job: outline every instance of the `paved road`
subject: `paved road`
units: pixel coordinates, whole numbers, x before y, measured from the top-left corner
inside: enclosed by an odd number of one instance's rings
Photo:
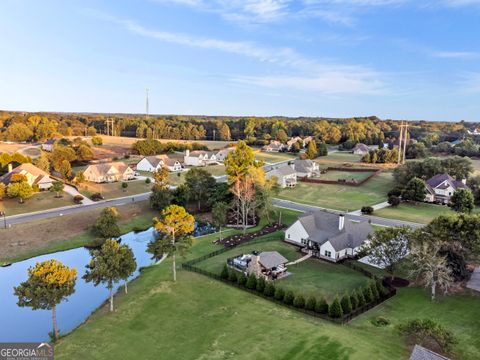
[[[388,227],[397,226],[408,226],[413,228],[417,228],[423,226],[423,224],[408,222],[399,220],[382,218],[373,216],[359,215],[349,213],[345,214],[347,219],[355,221],[369,220],[374,225],[384,226]],[[327,209],[316,206],[297,203],[291,201],[279,199],[274,199],[273,203],[277,206],[288,209],[295,210],[303,212],[311,212],[316,211],[320,209],[327,210],[336,213],[345,213],[337,210]]]

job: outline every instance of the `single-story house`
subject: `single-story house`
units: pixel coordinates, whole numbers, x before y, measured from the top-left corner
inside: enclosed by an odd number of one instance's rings
[[[84,174],[85,179],[92,182],[99,183],[109,182],[126,181],[131,180],[135,178],[135,171],[126,164],[122,162],[110,162],[108,163],[102,163],[90,165],[85,169]]]
[[[262,147],[262,151],[267,152],[279,152],[285,149],[286,147],[285,145],[280,142],[276,140],[272,140],[269,144]]]
[[[191,151],[187,149],[184,156],[184,164],[187,166],[204,166],[217,163],[218,162],[215,153],[207,151],[195,150],[197,151]]]
[[[227,148],[219,150],[216,154],[216,157],[217,161],[222,162],[224,162],[227,156],[231,151],[235,150],[235,147],[227,147]]]
[[[427,193],[425,201],[429,202],[433,202],[447,204],[450,202],[451,197],[455,191],[460,188],[469,188],[466,184],[466,179],[460,180],[456,180],[452,178],[449,174],[437,174],[431,178],[426,181],[426,185]]]
[[[353,153],[358,155],[362,155],[362,156],[367,154],[368,152],[369,154],[370,149],[368,146],[362,143],[357,143],[353,149]]]
[[[314,162],[313,160],[307,159],[303,160],[299,159],[295,159],[294,162],[294,169],[296,172],[298,177],[310,177],[321,174],[320,173],[319,167],[318,163]]]
[[[165,167],[172,172],[179,171],[183,168],[181,164],[178,160],[170,159],[168,155],[162,154],[164,155],[148,156],[144,157],[136,166],[137,171],[142,171],[153,172],[158,170],[163,167]]]
[[[288,275],[286,265],[288,260],[279,253],[275,251],[268,251],[259,253],[255,251],[250,254],[244,254],[227,260],[227,265],[234,269],[245,273],[248,275],[253,274],[257,277],[262,277],[268,280],[275,280]]]
[[[55,139],[48,139],[46,142],[41,145],[42,150],[46,151],[51,152],[53,151],[54,145],[57,140]]]
[[[410,356],[409,360],[450,360],[450,359],[444,356],[434,352],[417,344],[416,344]]]
[[[12,175],[16,174],[20,174],[25,176],[29,185],[33,186],[36,185],[38,186],[40,190],[45,190],[50,188],[55,180],[52,179],[48,173],[42,170],[30,163],[25,163],[20,165],[13,169],[11,164],[8,165],[8,172],[0,178],[0,181],[7,185],[10,183]]]
[[[302,251],[307,252],[311,251],[313,256],[334,262],[347,258],[353,257],[357,254],[368,238],[374,231],[368,220],[357,223],[345,219],[344,214],[336,214],[324,210],[320,210],[312,213],[303,215],[286,230],[284,240],[302,248]]]
[[[286,145],[288,150],[290,150],[293,145],[298,142],[300,143],[300,147],[304,147],[305,146],[304,141],[301,137],[297,136],[296,137],[292,137],[291,139],[287,141]]]
[[[284,165],[270,171],[266,173],[268,179],[275,177],[277,180],[278,185],[282,188],[291,187],[295,187],[297,182],[297,174],[293,167],[288,165]]]

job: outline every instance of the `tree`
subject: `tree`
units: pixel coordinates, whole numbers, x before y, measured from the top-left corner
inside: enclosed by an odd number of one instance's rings
[[[91,140],[91,141],[94,146],[98,146],[103,145],[103,139],[99,136],[93,136]]]
[[[72,169],[69,161],[65,160],[63,160],[58,170],[57,171],[61,174],[64,179],[70,179],[72,175]]]
[[[167,168],[166,167],[162,167],[153,172],[153,176],[155,183],[155,185],[159,188],[168,188],[169,186],[169,172]]]
[[[350,296],[350,301],[352,306],[352,310],[355,310],[359,305],[359,301],[358,296],[356,290],[353,290]]]
[[[103,209],[100,215],[95,222],[92,228],[94,233],[98,236],[103,239],[114,238],[120,236],[120,229],[118,225],[118,210],[114,207],[108,207]]]
[[[224,163],[226,172],[229,177],[229,184],[234,183],[238,179],[246,175],[249,171],[251,167],[260,167],[262,163],[256,162],[253,150],[243,141],[239,141],[236,146],[234,150],[229,153],[225,159]]]
[[[28,269],[28,279],[13,289],[18,299],[17,305],[21,307],[30,307],[34,310],[40,309],[45,310],[52,310],[53,334],[54,339],[57,340],[59,335],[56,312],[56,306],[62,302],[67,297],[74,293],[77,274],[77,270],[67,267],[57,260],[52,259],[42,262],[38,262],[35,266]]]
[[[34,195],[33,194],[34,192],[32,187],[26,182],[22,181],[23,182],[10,183],[7,188],[7,193],[8,197],[13,198],[19,197],[20,199],[20,203],[23,203],[25,199],[29,198]]]
[[[32,138],[33,134],[33,131],[26,125],[22,123],[12,123],[3,134],[5,136],[6,140],[13,141],[17,142],[26,141]]]
[[[314,311],[317,303],[316,298],[313,296],[309,296],[305,304],[305,309],[307,310]]]
[[[158,210],[160,211],[167,207],[167,206],[171,204],[173,196],[171,192],[168,188],[160,186],[159,187],[156,183],[152,188],[152,192],[149,199],[150,205],[152,209]]]
[[[78,161],[89,161],[93,159],[94,155],[94,154],[90,146],[84,143],[80,145],[79,145],[76,150],[77,158]]]
[[[123,182],[122,181],[121,186],[124,192],[126,191],[128,187],[128,183],[127,182]]]
[[[343,315],[343,311],[339,300],[337,295],[329,307],[328,311],[328,315],[332,318],[341,318]]]
[[[275,290],[274,297],[276,300],[280,300],[280,301],[284,299],[285,295],[285,291],[281,288],[276,288]]]
[[[352,312],[352,305],[350,297],[348,294],[346,294],[342,297],[341,302],[341,306],[343,314],[348,314]]]
[[[271,214],[275,212],[275,208],[273,204],[273,200],[274,196],[278,193],[279,189],[275,178],[265,179],[265,175],[264,173],[260,175],[264,177],[261,182],[256,184],[256,199],[258,210],[258,215],[263,218],[266,218],[268,223],[271,224]]]
[[[124,280],[124,289],[126,295],[128,292],[128,279],[133,273],[137,269],[137,264],[133,252],[127,244],[120,246],[120,263],[122,264],[121,269],[121,279]]]
[[[62,196],[60,196],[60,192],[63,191],[64,187],[64,183],[60,181],[56,181],[52,183],[52,188],[51,186],[50,191],[54,192],[57,194],[54,196],[58,198]]]
[[[385,267],[385,269],[391,276],[393,278],[397,269],[397,265],[403,258],[407,256],[409,248],[409,237],[411,233],[410,229],[406,227],[392,227],[388,228],[380,228],[375,231],[374,235],[369,237],[369,243],[363,251],[364,254],[369,256],[369,261],[378,266]]]
[[[117,241],[110,239],[104,242],[100,249],[91,250],[91,260],[86,266],[86,271],[83,278],[86,282],[91,282],[97,287],[100,283],[105,284],[109,292],[110,312],[113,312],[113,284],[125,278],[126,271],[124,265],[128,268],[132,264],[124,264],[126,250],[123,248],[127,245],[120,245]]]
[[[257,292],[262,293],[264,292],[266,286],[266,282],[264,278],[265,277],[259,277],[257,280],[256,287],[257,288],[255,288]]]
[[[72,147],[68,146],[56,145],[50,156],[51,161],[55,170],[62,173],[61,169],[65,161],[69,163],[69,164],[77,159],[77,155]]]
[[[0,183],[0,200],[3,200],[5,196],[6,192],[6,187],[4,183]]]
[[[180,184],[172,191],[171,192],[172,197],[172,201],[171,201],[173,204],[185,207],[187,205],[188,201],[188,189],[186,185],[184,184]]]
[[[313,140],[309,142],[307,148],[306,153],[305,153],[308,159],[315,159],[318,155],[317,147],[315,141],[313,141]]]
[[[212,209],[212,217],[213,225],[219,229],[220,239],[221,241],[222,239],[222,227],[226,226],[227,220],[227,215],[229,207],[226,203],[220,202],[215,204],[214,205]]]
[[[159,237],[159,240],[163,238],[167,241],[160,241],[162,252],[172,256],[173,281],[176,281],[176,252],[178,251],[182,255],[189,249],[192,243],[192,238],[188,235],[194,231],[194,217],[187,212],[184,208],[177,205],[171,205],[162,210],[159,218],[154,218],[154,226],[158,232],[164,235]]]
[[[435,344],[439,346],[442,352],[449,352],[457,342],[457,341],[452,332],[440,324],[430,319],[413,319],[399,325],[398,329],[400,333],[411,339],[411,342],[429,347]]]
[[[470,189],[462,188],[458,188],[453,194],[450,200],[451,202],[451,207],[454,211],[462,213],[471,213],[475,206],[474,196]]]
[[[228,127],[227,123],[223,123],[218,130],[220,140],[224,141],[228,141],[231,140],[231,135],[229,125]]]
[[[256,288],[257,280],[256,276],[252,273],[248,276],[247,280],[246,285],[247,288],[252,290]]]
[[[273,297],[276,292],[274,285],[272,282],[267,282],[265,286],[264,293],[267,297]]]
[[[374,299],[372,292],[372,291],[369,285],[367,284],[362,290],[363,295],[365,300],[366,305],[367,304],[373,301]]]
[[[41,151],[40,156],[37,158],[36,162],[36,166],[40,169],[48,173],[50,172],[50,163],[48,155],[45,151]]]
[[[74,181],[76,184],[80,184],[84,183],[86,179],[85,178],[84,173],[83,171],[79,171],[78,173],[77,171]]]
[[[443,290],[446,295],[453,280],[451,275],[451,271],[447,265],[447,261],[446,258],[439,255],[440,243],[426,242],[419,244],[413,244],[410,256],[412,263],[412,270],[410,271],[410,275],[420,279],[424,284],[426,288],[430,287],[431,291],[431,301],[435,300],[437,287]]]
[[[316,302],[315,311],[316,312],[322,314],[327,314],[329,309],[328,303],[326,301],[324,297],[322,297]]]
[[[186,173],[185,178],[185,183],[187,187],[188,191],[188,197],[193,200],[197,202],[197,209],[200,210],[202,205],[208,203],[209,197],[213,192],[215,188],[216,181],[211,174],[207,171],[200,168],[196,167],[191,169]]]
[[[388,198],[388,203],[389,203],[391,207],[395,207],[399,205],[401,201],[399,197],[394,195],[390,195]]]
[[[321,142],[317,147],[318,151],[317,149],[318,156],[327,156],[328,154],[328,148],[326,143],[325,142]]]
[[[426,194],[426,186],[424,181],[418,178],[412,178],[407,184],[405,188],[402,192],[402,199],[408,201],[412,201],[421,202],[425,200]]]
[[[303,309],[304,307],[305,309],[305,297],[304,299],[303,295],[300,294],[294,297],[293,303],[294,307]]]
[[[283,301],[285,304],[292,305],[295,297],[293,291],[289,290],[287,291],[286,291],[284,296]]]

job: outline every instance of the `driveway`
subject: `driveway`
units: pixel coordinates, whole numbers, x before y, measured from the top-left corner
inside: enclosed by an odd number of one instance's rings
[[[86,205],[94,203],[93,201],[83,195],[76,189],[73,186],[65,184],[64,189],[65,192],[69,194],[73,197],[79,195],[83,197],[82,204]]]

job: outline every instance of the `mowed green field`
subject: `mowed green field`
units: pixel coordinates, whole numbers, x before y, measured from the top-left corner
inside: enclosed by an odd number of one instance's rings
[[[319,179],[324,180],[334,181],[338,181],[340,179],[344,179],[349,181],[356,180],[357,182],[361,182],[362,181],[373,174],[374,171],[370,172],[356,172],[346,171],[330,170],[325,173],[321,174],[320,173]]]
[[[432,318],[450,328],[458,340],[451,358],[466,360],[478,359],[480,340],[477,334],[480,330],[478,297],[470,295],[453,295],[431,303],[425,289],[413,288],[400,289],[396,296],[357,318],[347,325],[338,325],[299,313],[220,282],[195,273],[179,270],[177,282],[171,282],[171,261],[168,259],[161,264],[143,269],[141,276],[130,284],[128,296],[121,290],[115,299],[115,311],[111,315],[105,305],[97,311],[81,326],[60,340],[56,346],[56,359],[223,359],[268,360],[272,359],[291,360],[319,359],[366,360],[403,360],[408,358],[411,348],[398,333],[395,327],[401,323],[414,318]],[[213,250],[212,237],[199,238],[192,249],[195,257]],[[390,320],[391,324],[385,327],[375,327],[370,321],[379,315]]]
[[[373,215],[376,216],[413,222],[426,224],[438,216],[442,215],[455,214],[448,206],[422,203],[403,203],[396,207],[389,207],[378,210],[375,211]]]
[[[89,198],[94,193],[101,193],[105,199],[111,199],[144,193],[150,192],[152,187],[152,183],[148,184],[143,180],[134,180],[130,181],[127,181],[128,187],[125,189],[122,188],[122,182],[104,183],[100,184],[89,182],[82,183],[79,189],[80,193],[85,196]]]
[[[324,164],[330,166],[340,166],[344,164],[353,163],[360,163],[362,156],[358,155],[348,152],[335,152],[323,157],[318,157],[315,161],[322,165]]]
[[[74,205],[73,198],[68,193],[62,192],[60,198],[56,198],[54,192],[47,191],[43,191],[34,194],[31,198],[24,200],[23,204],[19,203],[19,198],[10,199],[5,197],[0,203],[0,211],[5,211],[6,216],[39,211],[60,207]]]
[[[308,183],[298,182],[295,188],[282,189],[277,197],[283,199],[301,203],[309,204],[327,208],[345,211],[352,211],[357,210],[364,206],[372,205],[386,201],[388,192],[394,187],[392,173],[384,172],[374,177],[362,185],[357,187],[341,185],[321,184]]]
[[[263,161],[266,163],[275,163],[287,160],[294,160],[297,156],[297,155],[290,153],[265,152],[259,150],[255,152],[255,156],[256,160]]]
[[[329,301],[332,301],[337,294],[341,295],[346,291],[350,291],[366,284],[368,280],[365,276],[343,265],[330,263],[316,259],[309,259],[295,265],[288,266],[288,271],[292,274],[285,278],[275,281],[276,285],[286,290],[292,290],[296,293],[301,293],[306,297],[313,295],[318,297],[323,296]],[[267,241],[255,244],[248,244],[237,247],[229,251],[201,262],[195,266],[214,273],[220,274],[228,258],[244,254],[249,254],[253,251],[276,251],[283,255],[287,260],[292,261],[299,259],[305,254],[299,253],[299,248],[284,242],[284,231],[275,233],[260,237]]]

